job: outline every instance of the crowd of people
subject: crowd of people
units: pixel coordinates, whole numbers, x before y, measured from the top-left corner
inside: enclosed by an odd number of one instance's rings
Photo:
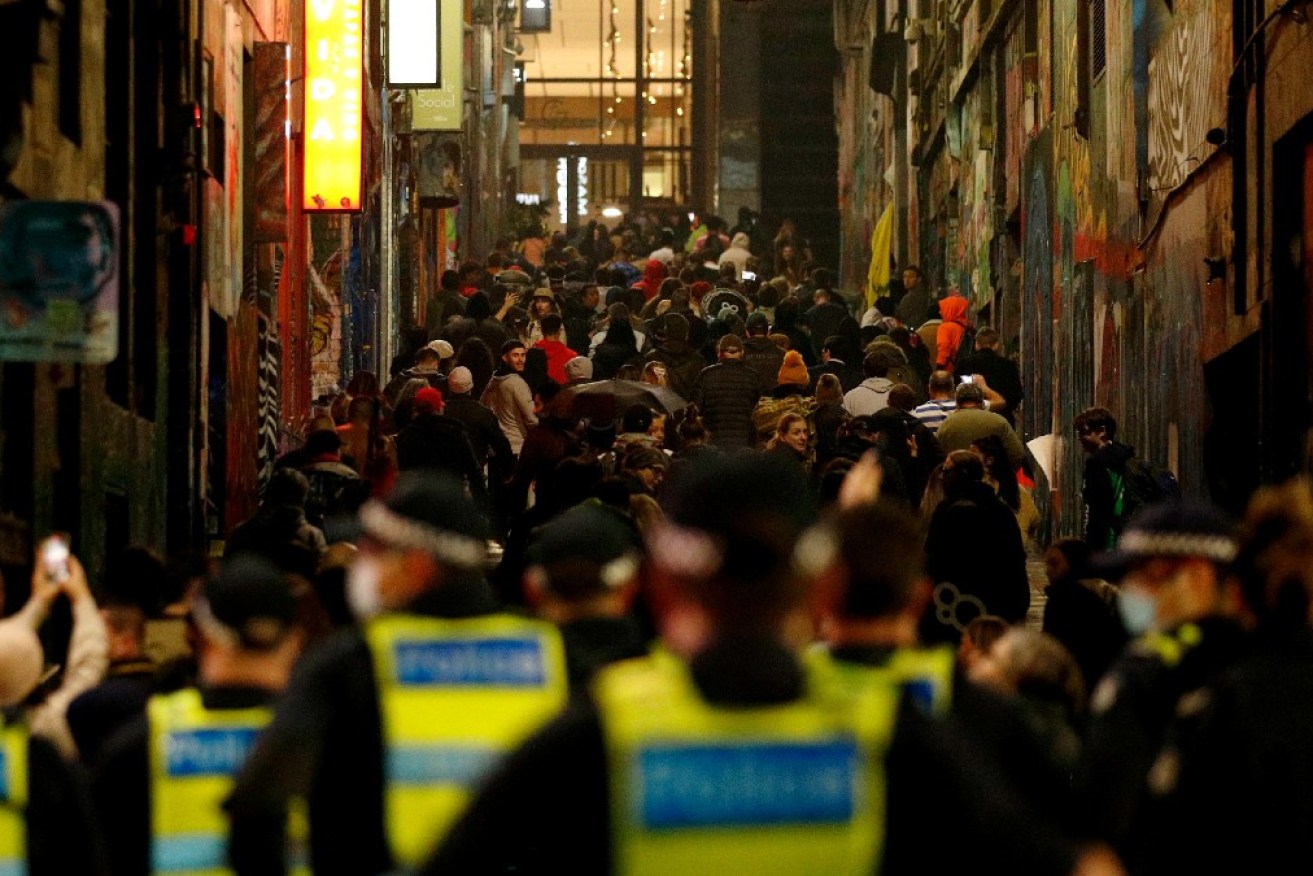
[[[701,230],[611,236],[600,226],[445,273],[386,381],[363,371],[325,405],[265,484],[258,512],[228,534],[221,559],[169,563],[145,546],[124,550],[93,583],[60,538],[40,543],[27,604],[0,625],[0,699],[8,707],[0,743],[0,873],[790,873],[900,873],[990,869],[1029,873],[1276,872],[1298,861],[1310,809],[1312,717],[1299,691],[1313,684],[1313,490],[1304,479],[1259,492],[1243,521],[1173,496],[1174,484],[1120,441],[1112,412],[1091,407],[1071,425],[1087,453],[1085,532],[1045,544],[1025,450],[1014,429],[1023,385],[994,328],[969,326],[962,295],[932,295],[910,267],[895,292],[858,314],[790,228],[771,244],[747,214],[734,230],[710,216]],[[72,633],[54,655],[47,617],[67,600]],[[1032,590],[1026,559],[1042,556],[1049,585]]]

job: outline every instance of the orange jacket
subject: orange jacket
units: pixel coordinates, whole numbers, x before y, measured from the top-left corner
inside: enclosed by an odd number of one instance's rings
[[[942,322],[938,329],[936,337],[936,365],[939,369],[953,371],[957,352],[965,334],[969,304],[964,297],[950,296],[942,299],[939,303]]]

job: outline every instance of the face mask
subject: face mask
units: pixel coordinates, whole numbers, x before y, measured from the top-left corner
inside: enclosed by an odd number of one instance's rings
[[[1156,602],[1140,590],[1128,587],[1121,590],[1118,599],[1118,609],[1123,625],[1132,636],[1138,636],[1148,632],[1153,625],[1156,618]]]
[[[372,557],[358,556],[348,569],[345,588],[347,601],[355,617],[362,621],[373,617],[382,611],[380,588],[381,571],[379,562]]]

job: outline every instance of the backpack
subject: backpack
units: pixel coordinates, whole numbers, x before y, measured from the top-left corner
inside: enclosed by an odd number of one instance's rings
[[[1114,496],[1113,513],[1115,529],[1119,532],[1140,508],[1165,501],[1179,499],[1181,494],[1177,479],[1170,470],[1153,462],[1137,457],[1132,457],[1125,462],[1122,473],[1110,472]]]
[[[953,358],[952,363],[954,374],[968,373],[962,371],[962,367],[968,364],[975,351],[976,328],[972,325],[964,326],[964,332]]]

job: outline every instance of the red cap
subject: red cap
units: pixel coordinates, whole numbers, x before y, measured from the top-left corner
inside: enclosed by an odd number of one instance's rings
[[[444,406],[443,394],[438,389],[431,387],[425,387],[416,393],[414,399],[414,408],[417,413],[438,412],[442,411]]]

